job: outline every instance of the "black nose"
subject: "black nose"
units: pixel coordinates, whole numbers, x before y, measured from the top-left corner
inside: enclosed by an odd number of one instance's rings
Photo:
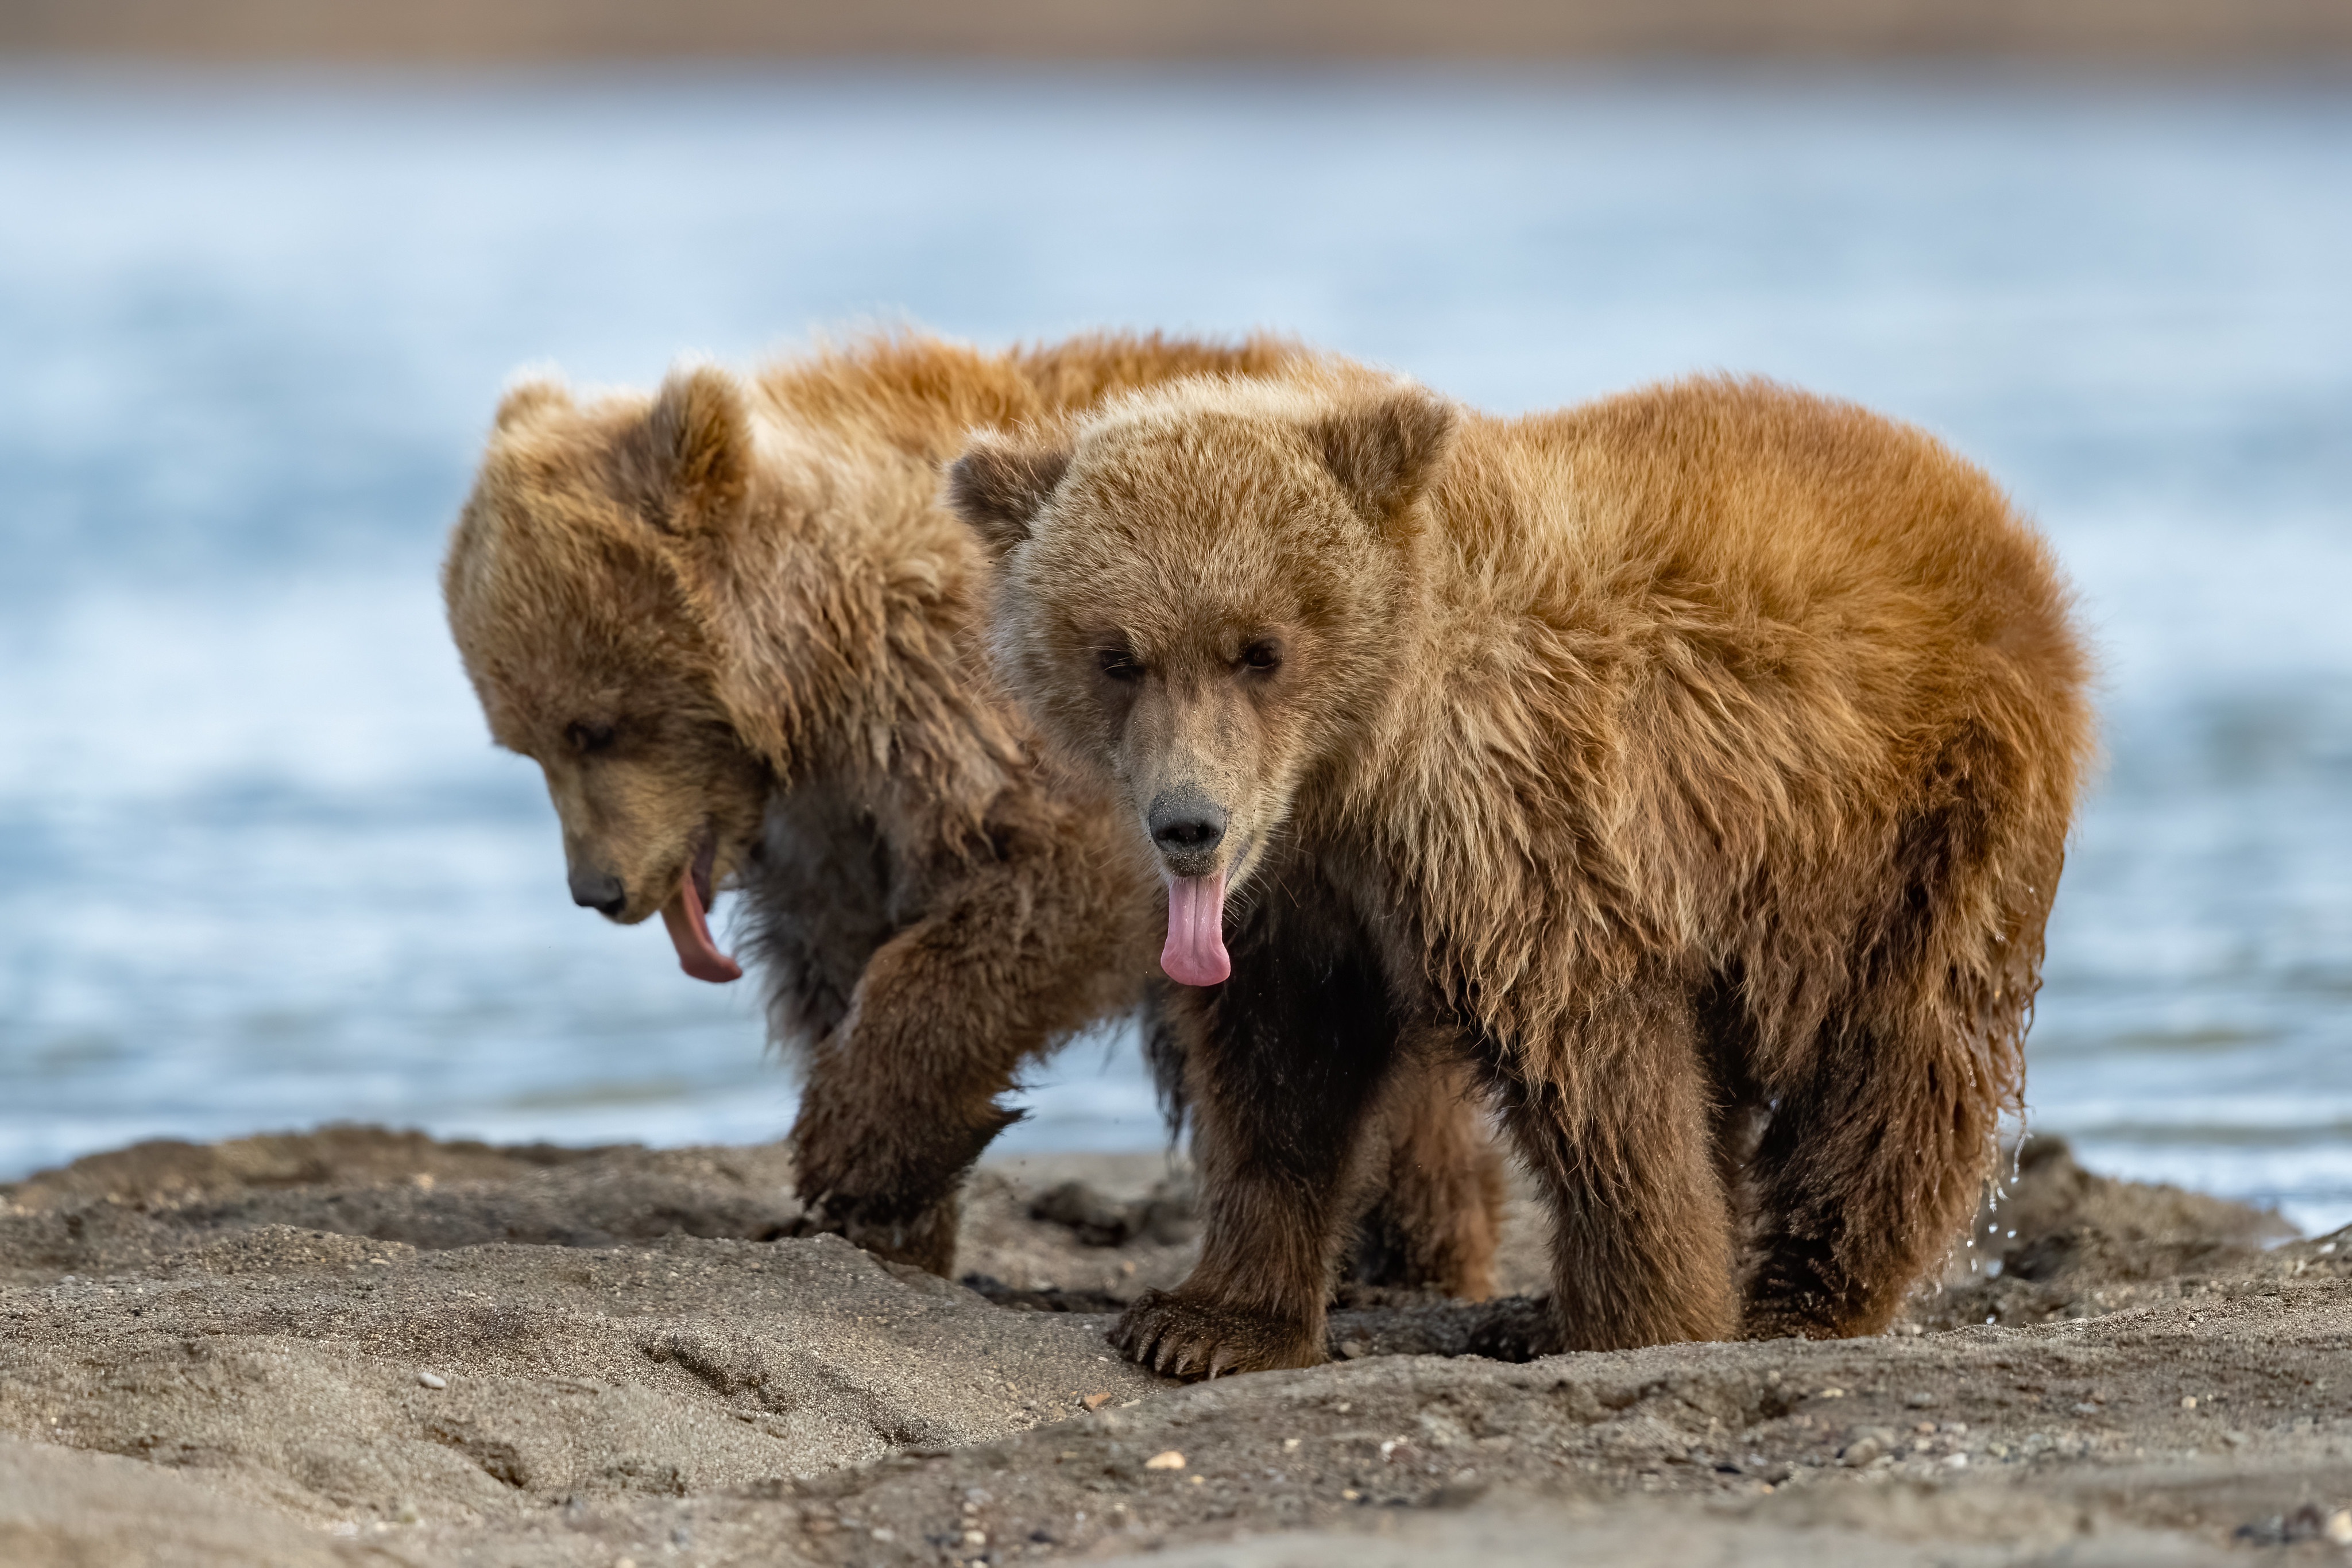
[[[606,871],[575,867],[570,870],[569,886],[575,904],[610,916],[618,915],[626,905],[625,887],[619,877]]]
[[[1227,815],[1223,809],[1195,791],[1159,796],[1152,803],[1145,819],[1154,841],[1165,853],[1201,854],[1213,851],[1221,842],[1226,830]]]

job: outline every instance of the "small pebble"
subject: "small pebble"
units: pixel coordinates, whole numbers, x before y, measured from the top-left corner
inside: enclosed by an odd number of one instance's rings
[[[1186,1467],[1186,1458],[1181,1451],[1171,1449],[1157,1454],[1146,1460],[1145,1469],[1154,1470],[1181,1470]]]
[[[1969,1456],[1964,1452],[1955,1452],[1946,1457],[1943,1461],[1946,1466],[1955,1469],[1966,1468],[1969,1463]]]
[[[416,1375],[416,1381],[424,1387],[436,1390],[444,1389],[447,1386],[446,1380],[438,1375],[428,1371],[419,1371]]]
[[[2352,1545],[2352,1510],[2337,1510],[2327,1517],[2322,1528],[2323,1535],[2331,1542],[2340,1545]]]
[[[1301,1446],[1301,1439],[1294,1437],[1283,1439],[1283,1448],[1286,1451],[1294,1451]]]
[[[2199,1401],[2195,1396],[2183,1396],[2179,1401],[2179,1407],[2184,1410],[2195,1410],[2198,1406]]]
[[[1360,1342],[1354,1340],[1342,1341],[1339,1348],[1342,1357],[1351,1360],[1360,1358],[1367,1354],[1367,1346]]]
[[[966,1547],[977,1549],[985,1547],[989,1542],[985,1531],[974,1529],[962,1531],[962,1542]]]
[[[1085,1409],[1090,1412],[1097,1410],[1113,1397],[1110,1392],[1105,1391],[1087,1396],[1080,1401]]]

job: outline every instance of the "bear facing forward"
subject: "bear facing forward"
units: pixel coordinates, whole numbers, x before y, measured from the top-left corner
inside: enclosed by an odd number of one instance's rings
[[[950,472],[950,499],[1000,558],[993,646],[1007,680],[1061,753],[1117,790],[1170,887],[1167,956],[1203,1142],[1204,1254],[1184,1284],[1132,1306],[1117,1335],[1135,1357],[1191,1376],[1320,1361],[1326,1292],[1363,1130],[1400,1061],[1454,1058],[1481,1078],[1555,1214],[1554,1302],[1563,1348],[1877,1330],[1958,1235],[1989,1173],[1999,1113],[2021,1096],[2023,1036],[2074,804],[2093,746],[2084,659],[2049,550],[1981,473],[1917,430],[1760,382],[1700,379],[1521,420],[1477,416],[1412,385],[1343,366],[1281,387],[1207,377],[1134,395],[1082,422],[1068,441],[984,437]]]

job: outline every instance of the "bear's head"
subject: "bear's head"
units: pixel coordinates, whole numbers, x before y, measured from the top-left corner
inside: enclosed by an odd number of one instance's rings
[[[1450,448],[1455,411],[1422,387],[1368,377],[1301,387],[1203,379],[1130,399],[1082,425],[1067,447],[990,437],[971,448],[950,470],[950,501],[1000,559],[993,633],[1003,674],[1058,752],[1122,791],[1170,885],[1170,922],[1162,967],[1181,984],[1215,985],[1230,973],[1222,934],[1224,902],[1266,859],[1310,781],[1359,747],[1395,669],[1392,632],[1418,591],[1424,495]]]
[[[675,372],[654,397],[621,392],[582,402],[551,382],[522,383],[504,398],[474,487],[456,528],[442,578],[450,627],[496,742],[540,763],[559,817],[573,900],[625,924],[662,912],[688,974],[719,982],[741,973],[712,943],[705,913],[715,892],[753,854],[771,784],[770,763],[746,743],[705,580],[714,541],[746,505],[751,434],[744,395],[731,376],[706,366]]]

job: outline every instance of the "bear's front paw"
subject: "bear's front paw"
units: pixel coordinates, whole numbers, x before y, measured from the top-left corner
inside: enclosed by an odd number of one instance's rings
[[[1128,1357],[1166,1375],[1198,1380],[1234,1373],[1316,1365],[1326,1359],[1317,1325],[1298,1319],[1219,1304],[1182,1293],[1150,1290],[1129,1307],[1110,1334],[1111,1342]]]
[[[861,1216],[854,1206],[845,1205],[845,1213],[824,1202],[813,1203],[787,1228],[793,1237],[837,1234],[862,1249],[893,1262],[910,1264],[944,1278],[953,1276],[961,1206],[952,1197],[906,1220],[875,1220]]]

